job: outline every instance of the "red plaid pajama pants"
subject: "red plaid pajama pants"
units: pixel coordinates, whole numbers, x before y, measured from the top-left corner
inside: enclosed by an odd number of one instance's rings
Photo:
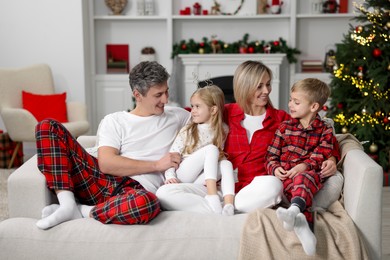
[[[92,205],[96,205],[91,211],[93,218],[103,223],[124,224],[143,224],[148,222],[158,215],[160,211],[160,205],[156,196],[152,193],[146,190],[136,181],[128,177],[118,177],[102,173],[99,169],[97,159],[89,154],[85,150],[75,139],[62,124],[54,120],[47,119],[40,122],[36,127],[36,138],[38,161],[38,168],[44,175],[46,179],[48,188],[52,190],[68,190],[74,192],[76,198],[81,204]]]
[[[284,193],[287,198],[290,202],[295,198],[299,198],[306,203],[306,210],[302,211],[305,214],[306,218],[309,223],[313,223],[313,214],[309,210],[312,205],[313,198],[316,193],[321,189],[322,185],[321,178],[319,174],[314,171],[316,170],[307,171],[299,174],[292,178],[288,178],[283,181]]]

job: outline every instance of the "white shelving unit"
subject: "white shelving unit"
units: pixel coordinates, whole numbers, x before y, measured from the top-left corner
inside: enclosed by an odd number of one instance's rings
[[[174,69],[171,54],[173,44],[191,38],[198,42],[204,37],[210,38],[215,34],[217,38],[227,42],[235,42],[241,39],[245,33],[249,33],[249,41],[256,40],[277,40],[281,37],[286,40],[289,46],[298,48],[302,52],[297,63],[290,65],[290,84],[301,78],[316,76],[322,79],[329,79],[329,74],[324,73],[316,74],[300,73],[300,60],[305,59],[324,59],[326,51],[330,48],[335,48],[335,43],[341,42],[343,34],[347,33],[350,24],[357,25],[351,20],[354,16],[353,0],[349,0],[348,14],[310,14],[310,0],[294,0],[284,1],[281,14],[276,15],[270,14],[259,15],[255,13],[257,0],[246,0],[236,16],[223,15],[193,16],[178,15],[180,10],[197,2],[201,3],[203,8],[208,9],[215,3],[211,0],[155,0],[155,16],[138,16],[136,12],[137,8],[135,0],[129,0],[126,8],[121,16],[111,15],[103,0],[88,0],[88,25],[89,33],[87,37],[90,43],[90,72],[92,85],[89,93],[91,97],[93,114],[92,123],[94,131],[104,115],[118,110],[133,108],[127,74],[106,74],[106,44],[129,44],[130,69],[140,61],[141,49],[147,46],[153,47],[156,51],[156,59],[172,73]],[[230,12],[240,4],[242,0],[234,0],[224,1],[220,0],[222,10]],[[127,94],[129,98],[121,98]]]

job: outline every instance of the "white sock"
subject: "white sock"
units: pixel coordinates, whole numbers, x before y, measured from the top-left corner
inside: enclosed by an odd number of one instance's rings
[[[300,241],[306,254],[310,256],[314,255],[316,252],[316,245],[317,241],[315,236],[313,232],[311,230],[306,219],[305,215],[301,213],[299,213],[296,218],[294,228],[295,233]]]
[[[44,212],[46,213],[50,210],[55,210],[51,214],[43,218],[36,223],[37,227],[41,229],[47,229],[63,222],[68,221],[74,219],[81,218],[82,216],[76,204],[73,192],[69,191],[60,191],[57,195],[59,202],[59,206],[56,210],[55,207],[50,207]]]
[[[78,209],[79,209],[81,213],[83,218],[90,218],[90,214],[91,210],[95,207],[94,206],[90,206],[81,204],[78,204]]]
[[[221,202],[218,195],[206,195],[205,198],[212,209],[215,213],[220,214],[222,213],[222,209]]]
[[[43,208],[41,218],[44,218],[49,216],[50,215],[60,207],[60,205],[58,204],[53,204],[49,205]]]
[[[234,214],[234,208],[233,204],[232,204],[228,203],[230,204],[225,204],[222,210],[222,215],[227,216],[233,216]]]
[[[290,231],[294,230],[294,226],[296,217],[300,212],[300,210],[298,206],[292,205],[287,209],[280,207],[276,210],[277,217],[281,220],[283,221],[283,226],[286,230]]]

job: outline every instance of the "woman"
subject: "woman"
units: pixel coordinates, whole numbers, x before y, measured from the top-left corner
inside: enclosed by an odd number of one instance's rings
[[[237,175],[235,205],[236,210],[243,212],[249,212],[259,208],[273,207],[281,202],[283,186],[280,180],[274,176],[268,175],[264,166],[266,153],[268,146],[271,142],[275,132],[281,122],[290,118],[286,112],[273,107],[269,97],[271,90],[272,71],[265,65],[258,61],[247,61],[239,65],[235,72],[233,82],[234,96],[237,103],[225,104],[225,120],[229,127],[229,133],[225,145],[225,150],[227,157],[232,163]],[[181,183],[173,185],[165,185],[159,188],[156,194],[164,210],[182,210],[200,212],[213,212],[203,197],[208,194],[203,184],[196,184]],[[323,177],[332,176],[336,171],[335,159],[333,158],[323,163],[321,173]],[[334,155],[339,155],[337,150]]]

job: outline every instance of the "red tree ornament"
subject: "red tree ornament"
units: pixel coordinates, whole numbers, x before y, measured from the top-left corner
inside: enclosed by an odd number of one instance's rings
[[[389,118],[388,117],[384,117],[383,122],[385,123],[383,124],[388,124],[389,122]]]
[[[372,51],[374,52],[372,53],[375,58],[377,58],[381,56],[382,55],[382,51],[378,48],[376,48]]]
[[[343,104],[342,103],[338,103],[337,106],[338,109],[343,109]]]
[[[322,108],[323,111],[328,111],[328,106],[324,105]]]

